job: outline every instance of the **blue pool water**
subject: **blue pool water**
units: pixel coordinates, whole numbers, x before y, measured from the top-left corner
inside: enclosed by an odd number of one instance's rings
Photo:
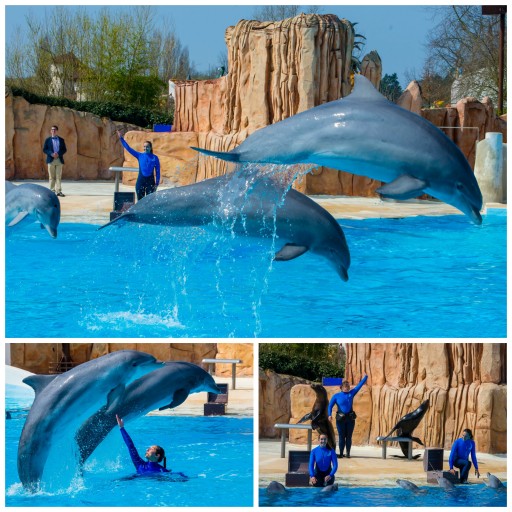
[[[437,486],[431,485],[420,487],[420,493],[416,494],[399,487],[354,487],[341,484],[338,492],[330,493],[321,493],[320,489],[304,488],[297,488],[291,489],[284,495],[268,495],[265,489],[259,489],[259,506],[264,507],[420,507],[430,508],[435,507],[506,507],[507,501],[507,491],[490,489],[483,484],[458,486],[453,490],[447,491]]]
[[[253,506],[253,418],[151,416],[143,417],[129,423],[126,427],[139,451],[143,453],[149,444],[161,444],[166,451],[168,468],[185,474],[191,478],[187,481],[174,481],[173,475],[137,476],[118,430],[114,429],[86,463],[84,471],[62,487],[53,484],[51,491],[46,490],[33,494],[26,492],[21,485],[16,468],[17,445],[27,412],[8,403],[14,419],[6,420],[6,506],[92,506],[145,506],[200,506],[210,507]],[[51,457],[45,469],[44,479],[49,471],[59,479],[67,469],[66,462],[69,458],[69,448]]]
[[[353,261],[347,283],[342,282],[325,260],[309,253],[289,262],[272,262],[273,244],[280,249],[279,240],[252,239],[201,228],[176,228],[131,224],[98,231],[95,225],[61,223],[58,240],[51,240],[46,232],[31,223],[6,237],[6,337],[407,337],[506,337],[506,209],[488,211],[482,226],[474,226],[465,216],[422,217],[391,219],[341,220]]]

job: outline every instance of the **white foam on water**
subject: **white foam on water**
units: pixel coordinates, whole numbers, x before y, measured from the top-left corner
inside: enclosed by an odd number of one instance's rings
[[[134,325],[141,325],[162,326],[168,328],[178,328],[182,329],[186,327],[177,320],[176,310],[167,316],[163,316],[159,314],[139,312],[119,311],[118,312],[100,313],[93,315],[93,322],[88,325],[88,330],[99,330],[105,325],[98,325],[96,320],[103,324],[108,324],[119,330],[124,330],[127,326]]]

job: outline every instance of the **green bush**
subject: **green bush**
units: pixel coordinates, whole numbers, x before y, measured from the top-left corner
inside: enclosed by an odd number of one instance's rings
[[[155,124],[173,124],[173,117],[170,113],[116,103],[110,102],[76,101],[65,98],[48,96],[40,96],[23,89],[11,87],[13,96],[20,96],[32,104],[41,104],[53,106],[67,107],[78,111],[87,112],[102,117],[107,117],[114,121],[127,123],[146,128],[151,128]]]
[[[277,373],[291,375],[303,378],[312,381],[321,382],[322,377],[343,377],[343,371],[342,367],[326,361],[316,361],[309,358],[273,352],[260,352],[259,359],[259,366],[264,370],[272,370]]]

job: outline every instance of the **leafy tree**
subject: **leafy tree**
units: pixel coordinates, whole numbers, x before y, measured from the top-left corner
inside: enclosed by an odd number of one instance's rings
[[[162,98],[167,96],[167,80],[171,78],[184,79],[190,72],[188,49],[182,46],[174,31],[171,23],[163,23],[163,29],[157,30],[153,8],[146,6],[136,7],[128,13],[105,7],[93,17],[83,8],[57,6],[49,10],[42,21],[32,17],[27,17],[26,37],[15,37],[11,44],[7,43],[6,64],[7,85],[24,88],[41,95],[51,94],[64,97],[74,98],[78,90],[81,94],[77,99],[133,104],[152,109],[161,104]],[[72,84],[74,90],[65,89],[62,84]]]
[[[396,72],[391,75],[385,74],[380,83],[380,92],[389,100],[396,103],[403,91],[401,87]]]
[[[307,14],[318,14],[322,11],[320,6],[311,6],[287,5],[263,5],[255,9],[253,13],[253,19],[260,21],[279,21],[296,16],[303,12]]]
[[[457,78],[459,96],[477,96],[490,95],[496,101],[498,93],[498,61],[499,17],[495,16],[482,16],[481,11],[481,6],[456,5],[431,7],[434,19],[438,22],[429,35],[427,43],[428,53],[423,72],[422,89],[425,89],[425,78],[432,80],[434,76],[438,82],[445,84]],[[446,90],[438,100],[450,101],[450,96]],[[504,101],[506,101],[506,86],[504,92]]]

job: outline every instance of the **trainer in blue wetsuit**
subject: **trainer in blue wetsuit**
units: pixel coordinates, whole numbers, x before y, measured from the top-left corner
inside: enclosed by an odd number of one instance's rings
[[[160,181],[160,162],[157,156],[153,154],[152,142],[148,141],[144,141],[144,152],[140,153],[129,146],[122,136],[120,131],[117,131],[122,145],[128,152],[138,160],[139,164],[139,172],[136,184],[137,199],[139,200],[147,195],[156,191]]]
[[[355,396],[366,382],[368,377],[365,375],[355,388],[350,391],[350,383],[345,380],[340,387],[341,391],[332,396],[328,406],[328,415],[330,420],[332,420],[332,409],[336,403],[338,411],[336,415],[336,425],[338,430],[340,458],[344,457],[344,451],[346,448],[346,457],[350,459],[350,453],[352,442],[352,437],[355,426],[355,420],[356,416],[353,410],[353,400]]]
[[[311,483],[316,487],[321,487],[325,485],[330,485],[334,483],[335,478],[334,476],[338,468],[338,464],[335,451],[327,446],[327,437],[325,434],[321,434],[319,438],[320,445],[315,448],[311,451],[309,463],[309,474]]]
[[[139,455],[132,440],[124,428],[124,423],[122,419],[116,416],[122,437],[128,448],[131,459],[136,469],[137,473],[142,474],[168,472],[170,471],[158,463],[165,459],[165,452],[160,446],[154,445],[148,448],[145,455],[148,460],[144,461]]]
[[[471,466],[469,459],[470,454],[475,468],[475,474],[479,479],[480,475],[476,455],[476,447],[471,430],[466,428],[463,432],[462,438],[457,439],[452,446],[449,458],[450,473],[455,474],[454,466],[461,470],[460,477],[460,483],[467,483],[469,473]]]

